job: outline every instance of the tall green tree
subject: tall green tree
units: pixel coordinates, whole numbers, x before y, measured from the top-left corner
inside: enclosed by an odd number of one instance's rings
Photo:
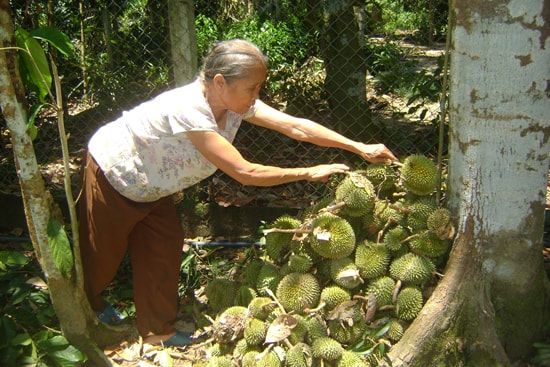
[[[389,354],[392,366],[511,366],[530,357],[533,343],[542,336],[542,328],[549,318],[549,282],[543,266],[542,243],[548,169],[549,133],[550,129],[548,84],[550,56],[546,49],[548,45],[548,2],[543,0],[503,1],[489,5],[484,1],[453,0],[451,8],[453,13],[450,101],[450,132],[448,192],[449,205],[458,218],[457,235],[443,278],[417,318]]]

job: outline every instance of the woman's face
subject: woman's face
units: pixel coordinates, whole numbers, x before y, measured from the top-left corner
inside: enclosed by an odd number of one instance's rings
[[[230,82],[224,79],[225,84],[221,96],[222,100],[227,108],[237,113],[242,114],[247,113],[259,97],[260,88],[265,81],[267,71],[264,65],[259,65],[251,70],[246,78],[234,80]]]

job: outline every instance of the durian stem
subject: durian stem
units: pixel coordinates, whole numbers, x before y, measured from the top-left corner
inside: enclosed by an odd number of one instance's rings
[[[401,244],[406,243],[404,242],[410,241],[410,240],[420,236],[420,233],[416,233],[414,234],[413,234],[407,237],[400,241]]]
[[[401,280],[397,280],[397,281],[392,292],[392,302],[395,304],[397,301],[397,297],[401,288],[402,284],[402,282]]]
[[[267,229],[263,230],[263,234],[266,235],[270,233],[285,233],[304,234],[308,234],[312,233],[312,230],[304,229],[289,229],[273,228],[269,228],[271,229]]]
[[[393,305],[386,305],[381,307],[380,306],[379,311],[394,310],[395,308],[395,306]]]
[[[269,288],[265,288],[265,292],[274,300],[282,312],[285,313],[287,312],[280,302],[279,301],[275,295]]]
[[[341,208],[347,205],[346,204],[345,202],[340,202],[332,205],[327,206],[325,209],[326,211],[331,212],[332,212]]]
[[[396,166],[401,168],[402,166],[403,168],[404,164],[400,162],[392,161],[391,164],[392,165]]]
[[[316,313],[321,310],[326,306],[326,303],[324,302],[320,302],[320,303],[317,307],[312,309],[308,308],[307,308],[303,311],[308,314]]]

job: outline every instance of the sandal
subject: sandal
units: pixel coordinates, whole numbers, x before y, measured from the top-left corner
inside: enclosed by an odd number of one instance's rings
[[[96,316],[97,316],[99,320],[106,324],[110,325],[124,319],[124,316],[110,305],[111,304],[107,304],[104,310],[100,312],[96,312]]]
[[[174,335],[168,339],[159,343],[160,344],[164,346],[179,347],[183,347],[191,343],[192,339],[192,334],[189,332],[177,331],[175,335]]]

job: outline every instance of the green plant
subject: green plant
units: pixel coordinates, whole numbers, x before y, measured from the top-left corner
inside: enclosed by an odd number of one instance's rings
[[[25,253],[18,251],[5,250],[0,252],[0,287],[2,296],[0,300],[1,313],[0,318],[0,365],[7,367],[14,367],[26,365],[49,367],[57,366],[68,367],[81,365],[86,359],[85,355],[69,343],[58,328],[58,324],[56,316],[50,301],[48,289],[42,278],[39,266],[34,260],[30,251]]]

